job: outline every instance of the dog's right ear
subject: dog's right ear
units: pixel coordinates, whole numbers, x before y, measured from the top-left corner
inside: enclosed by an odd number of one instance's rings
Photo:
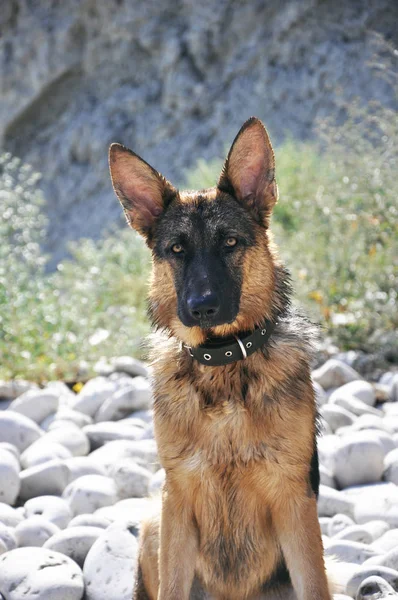
[[[154,224],[164,209],[177,194],[177,190],[159,173],[132,151],[120,144],[115,143],[110,146],[109,153],[109,163],[112,182],[114,190],[122,205],[128,224],[146,238],[147,244],[151,241]]]

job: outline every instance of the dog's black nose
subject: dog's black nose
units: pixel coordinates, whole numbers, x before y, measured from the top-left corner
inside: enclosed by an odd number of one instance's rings
[[[207,294],[190,296],[187,300],[187,304],[190,315],[197,321],[204,320],[210,320],[216,316],[220,310],[220,306],[218,298],[216,294],[212,293]]]

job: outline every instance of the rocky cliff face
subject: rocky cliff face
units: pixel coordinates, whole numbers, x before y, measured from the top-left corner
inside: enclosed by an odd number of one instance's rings
[[[201,156],[209,158],[222,152],[246,118],[254,113],[265,121],[277,141],[286,133],[300,137],[309,136],[316,118],[341,111],[343,104],[358,95],[363,101],[376,98],[386,103],[394,102],[392,91],[383,79],[375,78],[369,63],[382,52],[378,42],[385,40],[397,45],[398,4],[393,0],[286,0],[276,1],[208,0],[145,0],[2,0],[0,14],[0,146],[28,161],[41,171],[51,224],[47,248],[53,253],[53,265],[65,253],[65,241],[83,236],[96,236],[122,213],[112,193],[106,163],[107,145],[114,140],[129,145],[168,177],[181,182],[184,170]]]

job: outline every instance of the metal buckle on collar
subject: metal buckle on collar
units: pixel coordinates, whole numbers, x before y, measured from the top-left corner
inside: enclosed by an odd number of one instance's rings
[[[239,346],[242,353],[243,359],[246,359],[247,357],[247,353],[244,345],[240,338],[238,336],[234,336],[236,340],[237,341]]]

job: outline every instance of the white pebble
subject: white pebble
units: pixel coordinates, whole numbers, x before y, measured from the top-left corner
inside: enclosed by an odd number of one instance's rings
[[[58,459],[54,459],[45,463],[26,469],[20,473],[21,485],[20,495],[21,499],[26,500],[37,496],[48,495],[60,495],[63,491],[68,483],[69,479],[69,471],[66,465]]]
[[[65,500],[59,497],[55,496],[44,495],[33,498],[27,501],[24,506],[25,510],[25,516],[28,518],[35,515],[40,515],[61,529],[64,529],[69,523],[72,517],[72,513],[68,504]]]
[[[21,454],[21,464],[24,469],[42,464],[48,461],[56,458],[61,459],[65,459],[72,456],[71,452],[63,445],[57,442],[47,441],[42,438],[30,446]]]
[[[152,475],[148,469],[136,464],[130,459],[125,459],[114,465],[110,472],[110,476],[115,480],[118,496],[120,499],[141,497],[144,497],[148,495],[149,482]]]
[[[73,560],[82,568],[85,560],[85,559],[91,547],[103,532],[103,529],[87,526],[76,526],[56,533],[45,542],[44,547],[50,550],[54,550],[67,556]]]
[[[59,531],[58,527],[40,515],[36,515],[26,519],[15,527],[15,533],[19,547],[30,546],[40,547],[52,536]]]
[[[18,459],[10,452],[4,449],[0,448],[0,501],[10,505],[14,504],[18,496],[20,490],[19,465]]]
[[[62,600],[81,600],[84,592],[84,585],[82,571],[75,562],[60,553],[41,548],[28,548],[19,548],[6,553],[0,557],[0,591],[7,600]]]
[[[355,432],[350,436],[344,436],[341,440],[340,444],[334,455],[334,475],[338,485],[342,488],[365,483],[371,483],[380,481],[383,473],[384,450],[382,445],[379,440],[365,432]]]
[[[115,504],[117,500],[117,490],[114,480],[109,477],[97,475],[87,475],[77,479],[68,485],[63,493],[63,497],[68,503],[74,515],[85,513],[92,513],[99,508]]]
[[[46,389],[41,390],[31,390],[24,393],[11,403],[9,409],[28,417],[37,423],[39,423],[57,410],[59,401],[59,395],[57,392]]]
[[[0,440],[3,442],[7,442],[17,447],[17,448],[21,453],[29,446],[41,437],[43,432],[41,430],[35,422],[29,418],[13,411],[4,411],[0,413]]]
[[[98,538],[89,551],[84,564],[84,577],[86,584],[86,600],[106,600],[113,598],[120,600],[131,600],[133,593],[138,545],[135,535],[135,526],[128,521],[113,524]]]

